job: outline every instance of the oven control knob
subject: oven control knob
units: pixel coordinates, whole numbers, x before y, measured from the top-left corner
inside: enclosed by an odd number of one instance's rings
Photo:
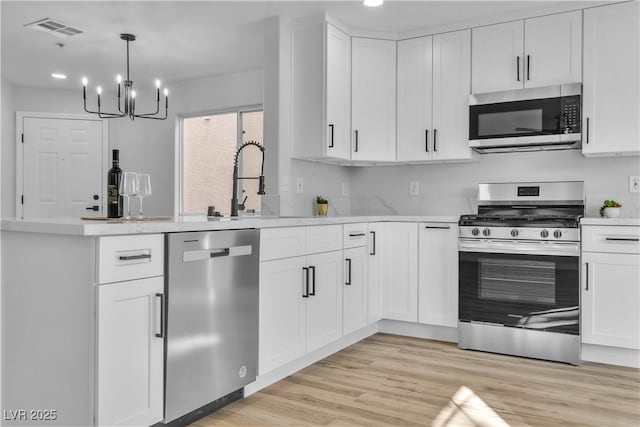
[[[517,237],[519,233],[517,229],[513,229],[510,231],[510,235],[513,237]]]
[[[471,232],[473,236],[478,236],[480,232],[478,228],[473,228]]]
[[[549,236],[549,232],[545,229],[544,229],[540,232],[540,236],[543,238],[547,238]]]
[[[488,228],[483,229],[483,232],[482,232],[485,237],[488,237],[490,234],[490,229]]]
[[[558,239],[562,237],[562,232],[559,230],[555,230],[553,234],[554,237]]]

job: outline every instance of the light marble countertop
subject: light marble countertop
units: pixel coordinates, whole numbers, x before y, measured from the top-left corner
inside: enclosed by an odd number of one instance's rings
[[[603,225],[612,226],[623,225],[640,226],[640,218],[612,218],[590,217],[585,217],[580,220],[581,225]]]
[[[106,221],[82,220],[75,218],[50,218],[22,220],[18,219],[2,219],[1,224],[2,231],[11,231],[82,236],[97,236],[143,234],[178,232],[258,228],[269,228],[337,224],[372,222],[427,222],[458,223],[459,216],[404,216],[382,215],[380,216],[295,217],[275,217],[247,216],[232,219],[228,218],[214,219],[209,220],[206,216],[190,216],[176,217],[161,221]]]

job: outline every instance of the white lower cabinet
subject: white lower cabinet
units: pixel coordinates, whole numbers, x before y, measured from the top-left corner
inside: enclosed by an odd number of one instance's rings
[[[343,301],[342,284],[343,273],[342,264],[342,251],[334,251],[307,256],[307,260],[309,271],[309,295],[306,301],[306,351],[310,352],[334,341],[342,336]]]
[[[458,226],[454,223],[421,223],[419,225],[418,272],[418,323],[452,327],[457,327],[458,317]]]
[[[418,289],[418,225],[414,223],[396,223],[390,222],[384,224],[382,244],[384,248],[383,257],[383,317],[387,319],[414,322],[418,322],[418,305],[417,301]]]
[[[163,419],[163,393],[164,327],[162,323],[162,302],[164,287],[164,277],[153,277],[142,279],[107,284],[98,286],[98,413],[97,424],[101,426],[126,425],[151,425]]]
[[[582,343],[634,349],[640,349],[640,257],[636,254],[604,253],[591,253],[587,252],[583,254],[582,287]]]
[[[303,297],[305,293],[305,280],[303,268],[307,266],[306,256],[264,262],[260,264],[259,317],[259,375],[276,368],[305,354],[306,322],[306,306]]]
[[[364,327],[368,324],[368,261],[369,254],[367,246],[344,249],[344,267],[345,271],[343,283],[343,334],[345,335]]]

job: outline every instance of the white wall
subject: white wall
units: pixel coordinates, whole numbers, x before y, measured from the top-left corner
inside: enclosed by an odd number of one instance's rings
[[[577,150],[561,151],[480,155],[478,161],[472,163],[442,164],[403,166],[367,167],[354,169],[352,176],[352,214],[457,215],[476,212],[477,202],[477,184],[483,182],[575,180],[585,182],[587,216],[597,216],[599,207],[605,199],[615,199],[623,205],[622,217],[640,217],[640,194],[628,192],[628,175],[640,175],[640,157],[586,158]],[[420,197],[409,196],[409,181],[419,181]]]

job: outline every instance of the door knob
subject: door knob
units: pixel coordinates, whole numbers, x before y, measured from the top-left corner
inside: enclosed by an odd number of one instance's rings
[[[94,194],[93,196],[93,200],[99,200],[99,196],[98,194]]]

